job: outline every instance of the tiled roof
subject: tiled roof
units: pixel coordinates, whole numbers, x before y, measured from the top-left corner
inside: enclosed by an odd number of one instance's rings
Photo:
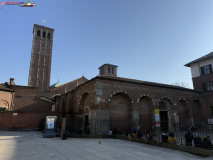
[[[185,66],[190,67],[190,63],[191,64],[204,60],[208,59],[213,57],[213,52],[212,52],[208,54],[195,60],[188,63],[183,66]]]
[[[104,75],[105,76],[98,76],[90,80],[91,81],[95,79],[96,78],[106,79],[111,80],[121,81],[125,82],[134,83],[145,85],[160,87],[167,88],[182,90],[191,91],[197,92],[201,92],[202,91],[190,89],[182,87],[172,85],[157,83],[144,81],[132,79],[124,78],[120,77],[116,77]],[[84,83],[86,83],[90,82],[88,81],[86,82]],[[80,86],[81,86],[80,84],[77,88]],[[84,85],[83,83],[82,85]]]
[[[16,91],[12,89],[8,86],[9,85],[5,83],[5,84],[0,85],[0,90],[12,92],[14,92]]]
[[[82,77],[75,80],[62,85],[56,88],[51,89],[50,92],[65,86],[69,84],[73,83],[81,79],[81,78],[85,78],[86,79],[83,75]],[[87,80],[88,80],[88,79],[87,78]]]

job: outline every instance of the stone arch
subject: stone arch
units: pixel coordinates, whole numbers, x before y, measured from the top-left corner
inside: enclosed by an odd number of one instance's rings
[[[190,109],[188,107],[188,102],[187,104],[186,100],[180,99],[178,102],[177,107],[179,119],[179,125],[181,130],[185,130],[189,128],[190,126]]]
[[[192,110],[193,120],[195,127],[200,128],[202,127],[202,125],[203,121],[202,123],[203,117],[203,109],[201,104],[200,101],[196,100],[194,100],[192,106]]]
[[[79,128],[83,128],[84,132],[86,132],[86,128],[88,125],[89,123],[90,125],[90,114],[91,100],[91,96],[88,92],[84,92],[81,96],[79,106],[79,111],[78,113],[79,117],[78,115]]]
[[[174,126],[175,125],[171,122],[175,119],[174,111],[175,112],[173,107],[172,106],[172,102],[169,98],[165,97],[162,97],[159,101],[158,106],[157,108],[159,109],[160,123],[160,130],[163,131],[172,131]]]
[[[113,129],[114,129],[117,125],[121,131],[125,133],[127,133],[130,129],[130,113],[132,110],[133,106],[131,98],[126,94],[120,92],[115,94],[110,98],[109,107],[109,114],[110,124],[110,128]]]
[[[80,98],[79,107],[79,114],[84,114],[84,111],[86,107],[90,107],[87,105],[90,104],[91,100],[91,97],[89,93],[88,92],[84,92],[81,96]]]
[[[144,96],[140,98],[139,101],[138,107],[139,115],[139,125],[141,130],[149,129],[150,130],[152,126],[151,110],[153,107],[153,103],[151,98],[147,96]]]

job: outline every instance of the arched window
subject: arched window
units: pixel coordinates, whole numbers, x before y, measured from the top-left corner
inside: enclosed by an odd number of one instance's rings
[[[47,38],[50,38],[50,33],[48,33]]]
[[[110,73],[110,67],[108,67],[108,73]]]
[[[44,30],[43,35],[43,37],[46,37],[46,32]]]
[[[40,36],[40,30],[37,31],[37,36]]]

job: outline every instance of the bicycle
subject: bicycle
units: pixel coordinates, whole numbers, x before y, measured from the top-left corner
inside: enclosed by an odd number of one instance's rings
[[[146,131],[142,133],[144,133],[142,137],[143,142],[147,143],[148,144],[149,143],[154,145],[157,146],[159,145],[160,140],[159,136],[155,135],[157,134],[151,133],[151,137],[150,135],[149,137],[148,130],[143,130]]]

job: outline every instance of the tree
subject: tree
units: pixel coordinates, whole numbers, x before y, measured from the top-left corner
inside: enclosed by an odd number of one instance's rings
[[[178,82],[180,81],[173,83],[171,84],[173,85],[186,88],[190,88],[188,84],[189,83],[183,82]]]

